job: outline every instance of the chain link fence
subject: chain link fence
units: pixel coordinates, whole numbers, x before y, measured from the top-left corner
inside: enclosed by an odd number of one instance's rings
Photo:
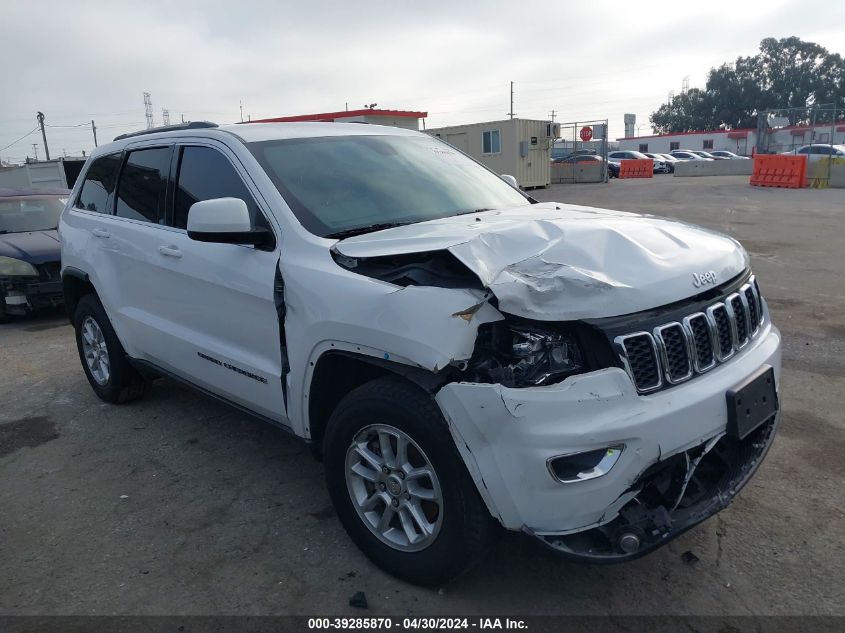
[[[552,183],[563,183],[607,182],[609,175],[607,165],[608,141],[608,119],[599,119],[586,121],[560,123],[560,138],[555,141],[551,152],[552,166]]]

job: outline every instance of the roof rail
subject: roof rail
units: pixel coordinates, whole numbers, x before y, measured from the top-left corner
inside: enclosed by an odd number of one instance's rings
[[[195,121],[187,123],[158,127],[120,135],[112,139],[115,141],[133,137],[162,132],[196,129],[215,128],[219,127],[218,124],[208,121]]]

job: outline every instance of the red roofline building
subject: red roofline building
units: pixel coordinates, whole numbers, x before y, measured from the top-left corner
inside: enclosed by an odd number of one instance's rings
[[[251,120],[252,123],[301,122],[354,122],[393,126],[402,128],[418,130],[420,126],[419,121],[427,117],[428,112],[367,108],[366,109],[348,110],[333,112],[276,117],[261,119]]]

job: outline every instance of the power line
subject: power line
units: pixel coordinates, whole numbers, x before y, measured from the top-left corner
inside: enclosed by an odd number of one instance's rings
[[[8,148],[11,147],[40,129],[38,125],[35,128],[15,141],[4,147],[0,149],[1,152]]]

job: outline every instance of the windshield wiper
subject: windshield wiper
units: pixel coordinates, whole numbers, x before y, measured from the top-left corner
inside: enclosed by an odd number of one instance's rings
[[[395,222],[391,223],[379,223],[366,226],[346,229],[325,235],[324,238],[335,239],[343,239],[354,236],[377,231],[411,224],[414,222]]]

